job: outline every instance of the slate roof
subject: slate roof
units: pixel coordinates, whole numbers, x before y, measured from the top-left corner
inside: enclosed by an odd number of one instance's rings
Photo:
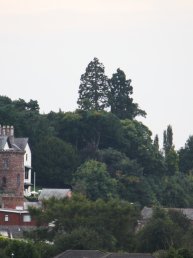
[[[140,253],[105,253],[101,251],[97,250],[68,250],[54,257],[55,258],[152,258],[154,257],[150,254]]]
[[[97,250],[68,250],[54,257],[55,258],[100,258],[104,256],[105,254],[104,252]]]
[[[193,209],[191,208],[163,208],[166,210],[172,210],[181,212],[189,219],[193,221]],[[141,215],[143,220],[147,220],[151,218],[153,213],[153,208],[144,207],[141,212]]]
[[[16,146],[18,146],[21,150],[25,150],[25,148],[28,142],[28,138],[14,138],[14,142]]]
[[[141,212],[142,219],[147,220],[151,218],[153,214],[153,209],[152,208],[144,207]]]
[[[26,146],[28,142],[28,138],[14,138],[14,137],[12,138],[8,136],[0,136],[0,150],[3,150],[5,146],[6,143],[8,143],[9,147],[13,149],[14,150],[20,150],[24,151]]]
[[[43,188],[38,198],[40,201],[44,199],[46,200],[52,198],[60,199],[70,196],[67,194],[71,193],[71,190],[69,189],[49,189]]]
[[[3,150],[7,141],[8,137],[6,136],[0,136],[0,150]]]
[[[154,257],[150,254],[140,253],[111,253],[113,254],[109,254],[104,257],[107,258],[105,257],[109,258],[152,258]]]

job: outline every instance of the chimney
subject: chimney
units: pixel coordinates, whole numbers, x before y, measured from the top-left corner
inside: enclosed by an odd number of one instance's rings
[[[14,136],[14,127],[12,125],[10,128],[10,136]]]
[[[6,128],[6,136],[9,136],[10,134],[10,126],[7,125]]]
[[[3,126],[2,133],[3,136],[7,135],[6,134],[6,128],[7,127]]]

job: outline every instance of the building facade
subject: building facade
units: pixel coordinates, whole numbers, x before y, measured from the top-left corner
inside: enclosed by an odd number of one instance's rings
[[[16,138],[14,135],[14,126],[0,126],[0,190],[4,192],[8,192],[15,191],[17,192],[23,190],[24,195],[29,196],[31,192],[31,151],[28,142],[28,138]]]

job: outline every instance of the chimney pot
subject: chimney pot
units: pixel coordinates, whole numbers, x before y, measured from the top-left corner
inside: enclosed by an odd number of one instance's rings
[[[6,128],[7,127],[3,126],[2,135],[5,136],[6,134]]]
[[[10,136],[14,136],[14,127],[12,125],[10,128]]]

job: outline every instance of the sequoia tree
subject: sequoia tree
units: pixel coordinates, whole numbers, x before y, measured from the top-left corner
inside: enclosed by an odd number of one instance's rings
[[[137,103],[133,103],[133,99],[131,96],[133,93],[133,88],[131,85],[131,79],[127,80],[125,74],[121,69],[117,69],[117,72],[112,75],[112,77],[109,82],[110,87],[110,91],[108,96],[109,98],[109,104],[111,108],[111,112],[118,116],[121,119],[125,119],[127,118],[132,119],[139,115],[145,116],[146,112],[138,108],[138,104]]]
[[[88,65],[84,74],[81,75],[81,82],[79,88],[79,97],[77,102],[78,104],[80,109],[88,111],[89,110],[104,110],[105,106],[106,108],[108,103],[107,99],[108,83],[107,75],[106,77],[105,73],[105,69],[103,64],[99,62],[98,58],[94,58]]]

